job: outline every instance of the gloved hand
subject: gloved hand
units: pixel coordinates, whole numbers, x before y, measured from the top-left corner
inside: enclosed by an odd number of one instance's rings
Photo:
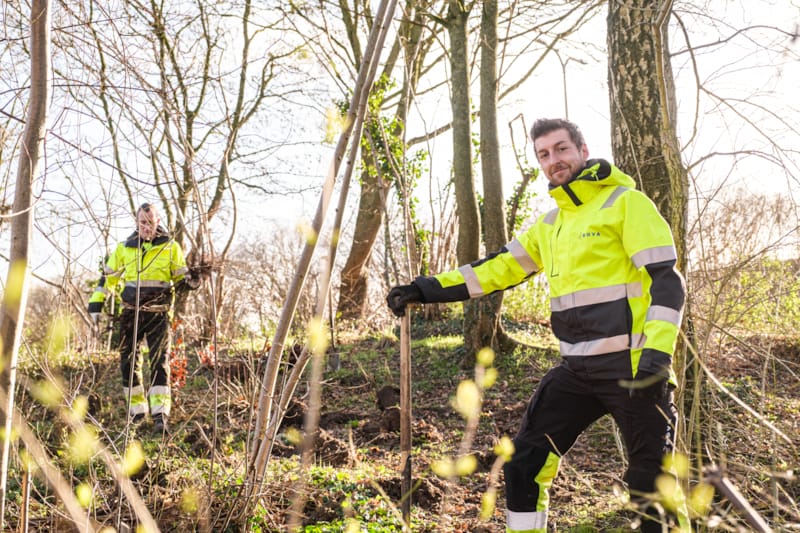
[[[211,274],[212,266],[210,265],[198,265],[189,268],[189,273],[193,279],[202,280],[209,278]]]
[[[406,285],[394,286],[389,292],[387,296],[387,304],[395,316],[400,317],[405,316],[405,309],[408,304],[422,301],[422,293],[418,286],[413,283]]]
[[[189,268],[187,273],[184,278],[184,285],[190,290],[195,290],[199,288],[204,280],[210,277],[212,267],[209,265],[198,265]]]
[[[184,283],[187,288],[191,290],[195,290],[201,286],[202,280],[200,276],[196,274],[190,269],[184,277]]]
[[[198,266],[190,267],[184,278],[184,285],[190,290],[195,290],[199,288],[204,280],[210,276],[210,266]]]
[[[630,398],[648,401],[655,403],[666,395],[668,388],[668,375],[643,371],[638,371],[631,385],[630,392]]]

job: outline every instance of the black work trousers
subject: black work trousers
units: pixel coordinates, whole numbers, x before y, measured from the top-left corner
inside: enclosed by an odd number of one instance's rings
[[[169,412],[169,404],[170,364],[168,355],[170,342],[170,321],[168,312],[158,312],[138,311],[138,328],[135,322],[137,314],[135,309],[124,308],[120,317],[120,363],[123,392],[129,404],[129,414],[134,415],[144,414],[147,410],[146,393],[149,398],[150,409],[153,414]],[[143,339],[146,339],[149,351],[148,359],[150,375],[150,380],[144,388],[142,378],[142,355],[138,346]]]
[[[628,454],[629,464],[624,478],[633,499],[640,495],[653,493],[656,478],[660,473],[664,455],[672,451],[677,412],[673,403],[671,390],[657,400],[631,398],[630,389],[622,386],[620,380],[630,380],[630,355],[626,352],[601,356],[570,358],[548,372],[541,381],[529,403],[519,431],[514,440],[516,453],[504,469],[508,512],[533,523],[546,523],[548,500],[547,490],[556,474],[560,457],[568,451],[586,428],[605,414],[611,414],[619,428]],[[644,521],[642,531],[661,531],[659,523]],[[538,522],[530,518],[535,513],[539,514]],[[613,450],[607,450],[610,458]]]

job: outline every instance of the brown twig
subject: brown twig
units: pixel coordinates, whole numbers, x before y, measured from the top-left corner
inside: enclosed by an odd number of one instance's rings
[[[771,533],[772,529],[763,518],[749,503],[742,494],[736,487],[724,474],[718,466],[711,466],[704,469],[705,481],[711,484],[743,514],[745,519],[754,531],[761,533]]]

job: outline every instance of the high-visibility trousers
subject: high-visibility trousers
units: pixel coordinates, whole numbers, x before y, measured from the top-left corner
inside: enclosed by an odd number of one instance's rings
[[[138,311],[138,327],[135,323],[136,309],[124,308],[120,317],[120,364],[124,397],[128,403],[128,415],[146,414],[148,407],[151,415],[169,416],[171,405],[169,348],[170,342],[169,312],[156,312]],[[142,354],[139,346],[142,340],[146,340],[149,352],[148,357],[150,378],[146,388],[142,373]]]
[[[529,403],[518,433],[514,439],[515,452],[512,458],[504,467],[507,507],[506,532],[547,533],[548,490],[557,474],[560,460],[586,428],[605,414],[611,414],[621,432],[630,462],[624,478],[633,499],[653,492],[656,478],[660,473],[665,454],[671,453],[674,446],[674,432],[677,415],[671,390],[656,400],[631,398],[630,389],[621,386],[620,367],[630,369],[630,354],[626,353],[566,359],[544,376]],[[642,531],[662,531],[658,521],[644,520]],[[608,450],[608,457],[612,456],[614,450]]]

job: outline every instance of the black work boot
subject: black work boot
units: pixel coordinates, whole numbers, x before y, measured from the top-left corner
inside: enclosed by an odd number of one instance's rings
[[[162,413],[152,415],[153,421],[153,433],[159,436],[167,433],[167,419]]]

